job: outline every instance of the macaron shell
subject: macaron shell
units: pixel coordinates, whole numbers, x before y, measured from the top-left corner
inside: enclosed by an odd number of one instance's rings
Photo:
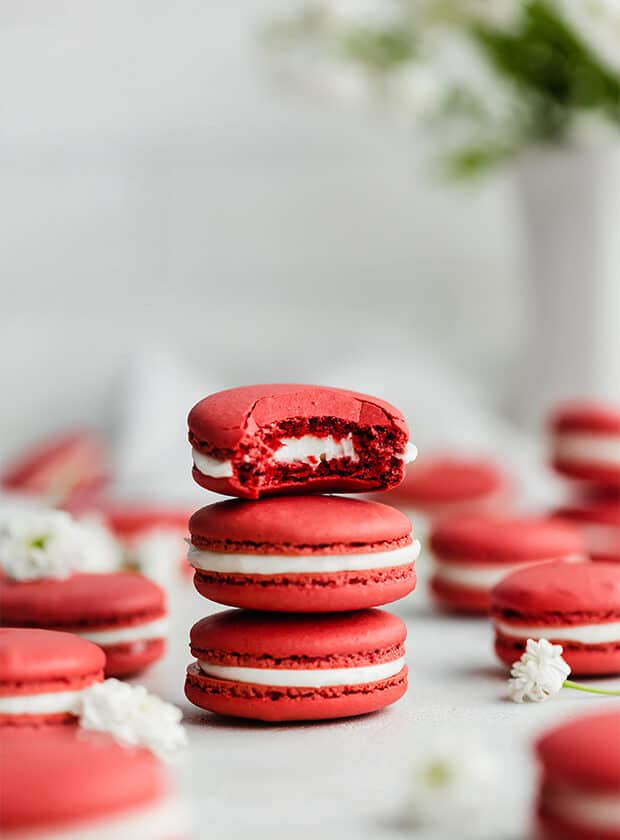
[[[106,661],[105,676],[109,677],[126,678],[137,674],[162,657],[166,649],[166,641],[162,639],[148,639],[120,645],[110,645],[105,647]]]
[[[0,628],[0,695],[8,692],[3,691],[7,685],[19,686],[24,693],[29,694],[33,683],[43,686],[43,690],[53,690],[52,686],[60,680],[65,683],[64,690],[70,690],[71,686],[83,684],[85,679],[91,681],[95,675],[102,674],[105,663],[105,656],[100,647],[86,640],[71,634],[47,630],[24,628]]]
[[[483,615],[488,614],[490,607],[490,591],[471,587],[462,587],[448,584],[434,576],[430,582],[430,589],[436,605],[441,609],[452,612],[476,615]]]
[[[586,555],[583,539],[577,528],[569,524],[548,518],[534,517],[502,517],[477,515],[460,517],[440,522],[432,532],[430,540],[430,549],[439,557],[450,558],[454,563],[459,561],[495,564],[504,562],[509,563],[558,559],[573,555]]]
[[[552,782],[562,782],[568,785],[592,791],[620,793],[620,763],[618,752],[620,741],[620,711],[613,708],[569,719],[545,732],[536,742],[536,752],[547,779]]]
[[[558,458],[554,458],[551,463],[555,471],[567,478],[588,483],[594,485],[599,485],[603,487],[616,488],[620,488],[620,469],[617,465],[588,462],[580,462],[565,460]]]
[[[337,612],[363,609],[384,605],[403,598],[416,588],[416,576],[412,565],[372,570],[352,571],[322,575],[309,574],[269,576],[229,575],[212,575],[195,571],[194,584],[198,592],[206,598],[225,605],[261,611],[305,613]]]
[[[605,831],[559,818],[545,812],[544,808],[539,808],[537,815],[536,840],[620,840],[620,830]]]
[[[411,531],[411,524],[406,516],[393,508],[376,502],[332,496],[279,496],[257,501],[228,500],[204,507],[190,518],[189,528],[193,543],[197,545],[215,543],[221,544],[219,550],[234,550],[233,542],[245,544],[243,553],[294,553],[307,554],[322,550],[327,553],[350,551],[366,551],[371,545],[407,537]]]
[[[620,434],[620,409],[610,405],[592,401],[584,400],[569,403],[559,406],[550,418],[549,426],[552,431],[557,433],[570,432],[581,432],[597,434]]]
[[[228,651],[247,656],[282,660],[301,656],[319,659],[335,655],[345,658],[392,647],[404,643],[406,636],[406,627],[399,618],[383,610],[370,609],[349,613],[311,615],[269,614],[248,611],[227,610],[207,617],[196,623],[190,631],[191,649],[212,649],[224,652]]]
[[[80,821],[111,814],[157,801],[165,794],[166,788],[160,764],[150,752],[121,747],[108,736],[67,727],[42,729],[4,730],[0,736],[0,829],[4,832],[22,830],[41,831],[68,826]]]
[[[330,387],[294,384],[272,384],[247,386],[231,389],[208,396],[191,409],[188,419],[190,432],[197,441],[204,440],[217,449],[233,450],[243,437],[246,429],[250,432],[258,428],[292,417],[308,418],[324,415],[341,419],[349,422],[369,425],[386,423],[395,425],[408,436],[408,427],[401,413],[388,403],[370,396]]]
[[[555,562],[534,565],[507,575],[492,591],[492,610],[497,613],[509,611],[520,616],[535,618],[539,615],[547,623],[560,625],[570,623],[592,623],[598,621],[620,620],[620,565],[612,563],[571,563]]]
[[[84,625],[102,627],[127,626],[161,616],[165,613],[165,596],[163,590],[154,583],[141,575],[129,573],[97,574],[85,574],[79,573],[65,579],[45,579],[22,582],[10,580],[6,578],[0,579],[0,621],[2,625],[46,627],[65,629],[77,629]]]
[[[196,706],[221,715],[245,718],[269,722],[306,721],[343,718],[365,714],[377,711],[399,700],[407,690],[407,668],[403,667],[400,673],[390,679],[364,685],[348,686],[332,686],[321,689],[309,688],[287,688],[248,684],[210,678],[200,672],[195,664],[188,668],[185,689],[186,697]]]
[[[397,488],[389,491],[389,497],[401,499],[413,505],[430,506],[482,499],[503,489],[507,483],[502,472],[492,462],[481,459],[467,459],[453,456],[429,457],[417,459],[415,463],[407,468],[405,478]]]
[[[557,641],[563,648],[562,656],[571,669],[572,676],[609,676],[620,674],[620,643],[585,645],[563,641]],[[525,650],[525,642],[497,633],[494,646],[497,657],[509,668],[519,659]],[[550,641],[555,642],[553,638],[553,628],[549,628],[549,632],[546,636]]]

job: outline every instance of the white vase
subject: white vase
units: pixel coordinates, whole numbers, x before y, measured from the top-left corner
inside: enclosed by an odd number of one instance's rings
[[[530,419],[538,419],[555,401],[577,397],[592,397],[615,401],[620,399],[620,146],[594,150],[535,149],[523,156],[516,167],[525,226],[529,277],[528,336],[523,407]]]

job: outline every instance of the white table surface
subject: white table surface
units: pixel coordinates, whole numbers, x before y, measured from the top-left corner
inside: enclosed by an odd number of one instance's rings
[[[427,597],[425,582],[428,562],[423,556],[418,564],[419,580],[417,591],[391,608],[408,624],[407,661],[410,670],[409,691],[401,701],[386,710],[356,719],[300,725],[270,725],[219,718],[195,708],[183,696],[184,671],[191,658],[188,651],[188,630],[196,620],[221,608],[198,596],[189,580],[178,584],[170,595],[173,624],[167,656],[137,680],[184,710],[189,746],[171,765],[193,826],[192,838],[226,840],[269,838],[336,838],[397,840],[408,835],[400,823],[409,774],[416,755],[440,736],[483,741],[500,755],[508,839],[526,839],[536,772],[529,754],[533,738],[548,726],[577,713],[593,711],[617,700],[566,690],[545,703],[518,705],[505,698],[506,675],[493,656],[491,627],[485,619],[450,617],[434,612]],[[619,686],[620,680],[604,680],[596,685]],[[431,837],[427,832],[408,836]]]

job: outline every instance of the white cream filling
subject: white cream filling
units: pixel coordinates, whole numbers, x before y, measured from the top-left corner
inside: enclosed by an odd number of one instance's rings
[[[562,558],[542,558],[525,562],[480,566],[469,565],[464,563],[446,563],[435,558],[434,565],[434,576],[439,579],[466,588],[491,589],[502,579],[507,575],[524,567],[541,563],[557,561],[572,562],[583,562],[587,559],[580,555],[572,555]]]
[[[163,638],[167,635],[169,627],[169,620],[166,616],[153,621],[141,624],[107,630],[76,632],[75,634],[96,644],[109,645],[120,643],[135,642]]]
[[[610,643],[620,641],[620,622],[612,622],[597,624],[578,625],[571,627],[542,627],[513,624],[498,619],[494,619],[495,628],[504,635],[521,639],[532,639],[537,640],[543,638],[553,641],[571,641],[586,644]]]
[[[569,787],[553,792],[549,791],[544,800],[545,807],[552,813],[563,819],[590,827],[595,827],[600,829],[617,830],[620,825],[620,798],[617,793],[592,793]]]
[[[199,668],[207,675],[215,678],[269,686],[304,687],[320,688],[329,686],[354,685],[369,683],[387,679],[399,673],[405,665],[404,657],[391,661],[374,665],[328,669],[317,668],[313,669],[278,669],[224,666],[216,665],[198,659]]]
[[[335,459],[348,458],[354,462],[359,462],[359,457],[354,446],[351,433],[346,437],[338,441],[331,435],[320,437],[313,435],[305,435],[299,438],[283,438],[280,447],[273,452],[272,460],[277,463],[304,463],[316,466],[321,460],[328,461]],[[192,452],[194,465],[200,473],[212,478],[224,478],[233,476],[233,466],[231,460],[222,460],[211,457],[193,448]],[[399,457],[406,463],[414,461],[418,453],[417,449],[413,443],[407,443],[405,450]]]
[[[27,714],[41,714],[76,713],[79,700],[86,688],[80,690],[53,692],[25,695],[4,696],[0,697],[0,714],[10,714],[14,715]]]
[[[552,442],[554,456],[565,461],[584,462],[598,462],[604,464],[611,464],[620,466],[620,435],[611,435],[580,433],[561,433],[555,435]]]
[[[109,840],[113,837],[123,840],[168,840],[174,837],[182,837],[187,826],[186,816],[178,800],[169,799],[152,805],[124,811],[112,816],[107,815],[82,821],[74,821],[69,826],[54,828],[46,830],[40,826],[30,830],[10,830],[2,835],[9,840]]]
[[[216,478],[225,478],[233,476],[232,460],[221,460],[202,453],[195,449],[192,449],[193,464],[199,472],[209,477]]]
[[[387,551],[349,554],[305,555],[276,555],[229,553],[206,551],[191,545],[188,554],[188,561],[195,568],[203,571],[236,574],[265,575],[317,573],[330,573],[394,567],[413,563],[419,555],[420,543],[416,540],[409,545]]]
[[[329,461],[333,459],[349,458],[353,462],[359,461],[353,442],[351,434],[338,441],[331,435],[321,437],[308,434],[298,438],[283,438],[280,447],[273,452],[272,459],[278,463],[290,463],[299,462],[314,465],[322,460]]]

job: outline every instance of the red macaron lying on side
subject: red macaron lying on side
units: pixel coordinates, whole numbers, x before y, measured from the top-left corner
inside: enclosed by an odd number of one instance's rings
[[[572,524],[580,530],[588,554],[593,561],[620,562],[620,496],[614,494],[608,495],[597,494],[561,507],[554,512],[554,517]]]
[[[614,708],[567,721],[544,734],[537,742],[536,749],[542,772],[537,808],[537,837],[541,840],[620,840],[620,712]]]
[[[434,557],[431,591],[438,605],[444,608],[473,613],[486,613],[490,609],[490,591],[504,576],[527,565],[554,560],[581,561],[586,560],[584,543],[578,530],[571,525],[545,518],[526,517],[463,516],[441,521],[431,533],[430,547]]]
[[[563,647],[563,657],[576,675],[604,675],[620,673],[620,565],[615,563],[574,563],[557,562],[536,565],[507,575],[491,592],[491,613],[496,633],[495,650],[500,660],[509,667],[522,655],[528,639],[546,639]]]
[[[61,505],[84,494],[93,494],[105,484],[109,477],[109,465],[103,444],[95,432],[81,431],[62,435],[37,445],[10,464],[0,478],[1,486],[10,491],[43,497],[50,502]]]
[[[409,431],[403,415],[390,404],[370,396],[330,387],[276,384],[241,387],[213,394],[200,401],[188,414],[189,439],[193,449],[193,479],[208,489],[228,495],[250,499],[280,493],[337,492],[362,492],[396,486],[403,480],[405,463],[415,457],[416,450],[409,442]]]
[[[237,610],[224,611],[199,621],[191,630],[191,650],[197,661],[188,668],[185,689],[186,697],[197,706],[219,714],[267,721],[317,720],[361,715],[378,710],[398,700],[407,689],[407,668],[404,660],[405,624],[389,612],[373,609],[346,613],[298,616],[289,614],[269,614]]]
[[[101,840],[108,837],[123,840],[170,840],[181,835],[178,811],[170,794],[167,780],[160,762],[147,750],[122,747],[107,735],[79,730],[75,727],[49,727],[45,730],[21,729],[3,730],[0,737],[0,833],[5,840]]]
[[[420,545],[412,539],[411,524],[405,515],[391,507],[374,502],[334,496],[273,497],[258,501],[231,500],[210,505],[196,512],[190,520],[191,546],[188,559],[195,569],[195,587],[204,596],[220,603],[252,609],[285,612],[313,612],[344,611],[381,605],[403,597],[415,588],[414,562]]]
[[[421,513],[432,522],[459,515],[500,513],[507,507],[511,493],[508,480],[501,470],[491,461],[480,458],[466,458],[454,455],[421,458],[408,470],[402,483],[397,487],[387,492],[382,501]]]
[[[143,576],[131,573],[91,574],[80,573],[64,579],[41,579],[23,582],[0,577],[0,622],[2,626],[50,629],[70,632],[101,647],[106,655],[106,676],[127,676],[140,671],[163,655],[168,623],[164,593],[160,587]]]
[[[550,433],[552,465],[561,474],[567,477],[603,486],[620,488],[620,407],[585,401],[566,404],[558,408],[550,420]]]
[[[98,646],[73,634],[29,628],[0,628],[0,726],[12,726],[52,724],[71,722],[76,719],[76,706],[83,691],[104,678],[105,655]]]

